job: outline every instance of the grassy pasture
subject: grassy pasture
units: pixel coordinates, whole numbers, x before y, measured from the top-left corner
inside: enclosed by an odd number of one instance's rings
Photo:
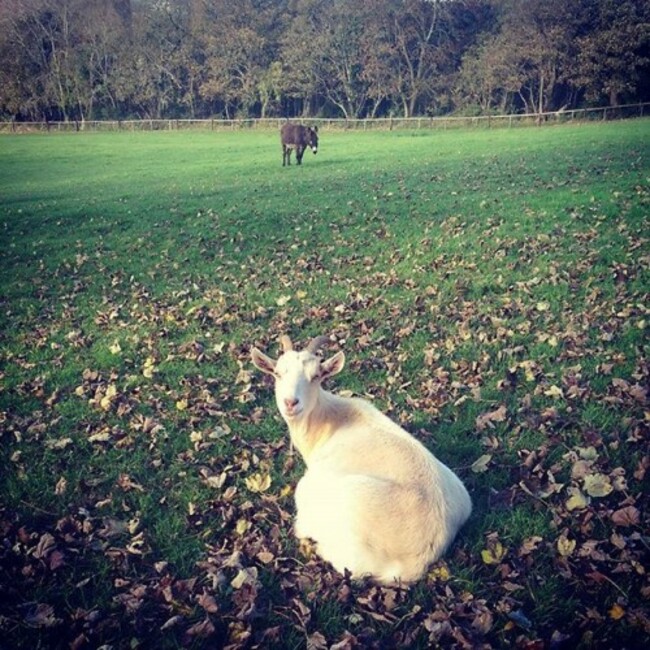
[[[261,647],[468,647],[642,647],[650,636],[648,562],[648,227],[650,163],[650,120],[491,131],[322,133],[319,154],[306,153],[302,167],[283,168],[277,133],[140,133],[3,136],[0,140],[0,464],[0,647]],[[472,493],[476,512],[447,556],[409,591],[349,582],[297,545],[291,535],[292,491],[303,463],[291,454],[268,381],[253,370],[247,356],[252,343],[275,353],[282,332],[297,340],[330,332],[349,361],[333,388],[367,396],[459,472]]]

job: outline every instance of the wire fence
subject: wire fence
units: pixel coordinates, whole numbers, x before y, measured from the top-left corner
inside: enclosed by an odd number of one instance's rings
[[[315,118],[291,119],[329,130],[395,130],[473,128],[497,128],[565,123],[569,122],[628,119],[650,115],[650,103],[639,103],[610,107],[560,110],[555,112],[497,115],[426,117],[403,118],[399,117],[351,119],[337,118]],[[283,118],[255,118],[229,119],[214,118],[210,119],[154,119],[120,120],[53,121],[31,122],[7,121],[0,122],[0,133],[61,132],[90,131],[150,131],[203,130],[218,131],[252,129],[267,130],[278,129],[287,120]]]

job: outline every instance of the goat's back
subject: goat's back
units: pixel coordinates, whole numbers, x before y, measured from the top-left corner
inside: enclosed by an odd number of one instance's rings
[[[309,465],[318,464],[321,469],[328,468],[339,473],[367,474],[404,484],[421,483],[424,490],[436,479],[441,464],[422,444],[370,404],[362,400],[350,400],[354,417],[350,417],[343,421],[333,435],[315,450],[309,459]]]
[[[471,512],[471,501],[463,484],[451,470],[438,460],[419,442],[368,403],[354,399],[354,404],[338,402],[340,408],[352,408],[353,417],[342,417],[343,423],[310,456],[307,471],[296,491],[297,516],[296,533],[300,536],[310,536],[318,542],[319,553],[341,571],[346,567],[356,575],[371,574],[383,582],[391,582],[395,577],[407,582],[417,579],[431,562],[443,553]]]

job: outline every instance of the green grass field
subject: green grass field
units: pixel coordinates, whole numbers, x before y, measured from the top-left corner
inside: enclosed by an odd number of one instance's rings
[[[323,132],[317,157],[306,151],[303,166],[283,168],[277,132],[92,134],[4,136],[0,139],[0,635],[0,648],[191,647],[329,648],[464,647],[642,647],[650,638],[648,559],[648,347],[650,120],[494,131]],[[349,361],[331,389],[365,395],[458,472],[471,492],[476,511],[447,556],[410,590],[350,582],[298,545],[292,535],[293,489],[303,470],[302,459],[290,454],[286,430],[275,409],[271,385],[248,361],[252,344],[276,354],[283,333],[298,341],[326,332]]]

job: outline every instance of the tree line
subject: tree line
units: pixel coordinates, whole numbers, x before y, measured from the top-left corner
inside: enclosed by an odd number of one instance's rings
[[[346,118],[459,114],[472,115],[510,112],[540,113],[555,110],[650,100],[650,4],[645,0],[357,0],[71,0],[0,0],[0,118],[20,120],[88,120],[92,119],[315,116]]]

